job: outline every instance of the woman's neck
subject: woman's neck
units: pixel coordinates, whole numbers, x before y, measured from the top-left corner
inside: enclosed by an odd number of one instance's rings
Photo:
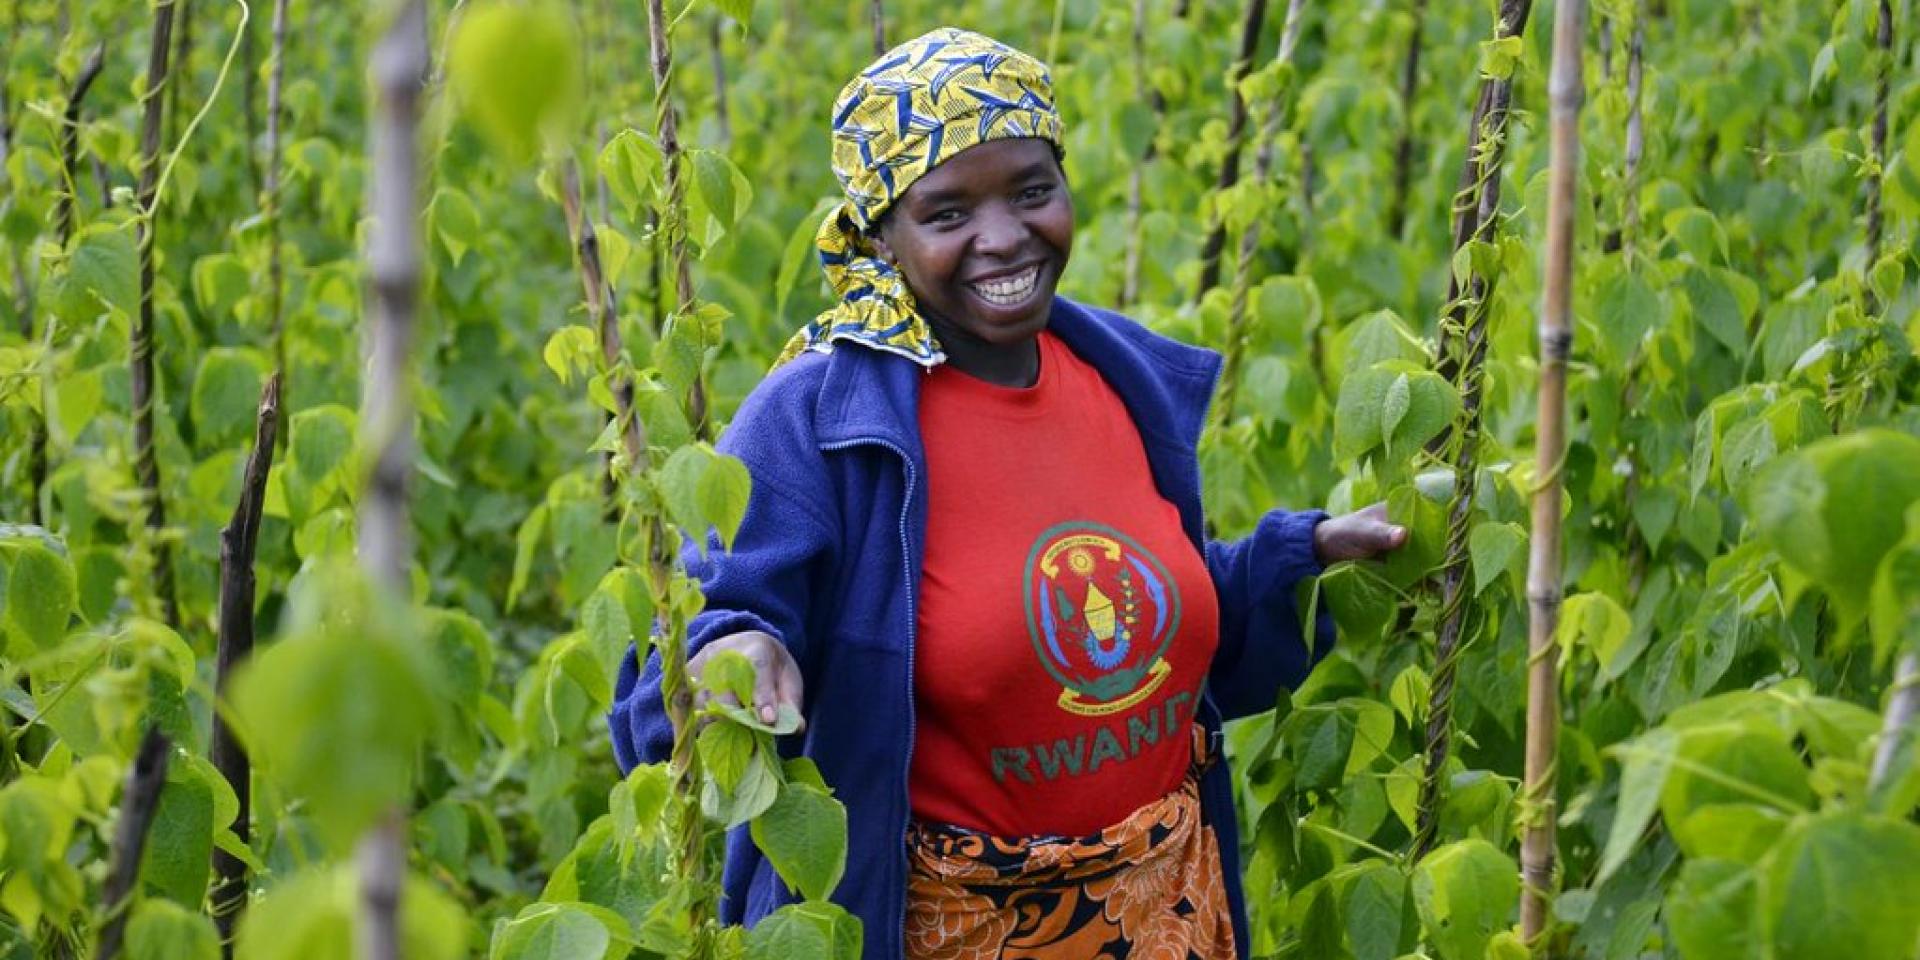
[[[1040,350],[1037,336],[1006,344],[991,343],[955,330],[936,318],[928,317],[949,365],[970,376],[999,386],[1016,387],[1029,387],[1037,382],[1040,369]]]

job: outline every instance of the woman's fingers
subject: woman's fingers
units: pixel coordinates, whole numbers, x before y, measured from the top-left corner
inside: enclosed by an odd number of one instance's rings
[[[1323,565],[1348,560],[1370,559],[1405,545],[1410,535],[1407,528],[1388,521],[1386,503],[1375,503],[1361,510],[1323,521],[1315,530],[1315,549]]]

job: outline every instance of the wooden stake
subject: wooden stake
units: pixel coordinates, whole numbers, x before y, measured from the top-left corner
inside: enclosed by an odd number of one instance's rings
[[[1440,372],[1455,383],[1462,397],[1462,409],[1451,430],[1436,440],[1436,449],[1454,452],[1454,490],[1441,578],[1442,602],[1424,743],[1425,763],[1414,832],[1413,858],[1422,857],[1436,843],[1446,763],[1450,753],[1452,704],[1460,650],[1468,626],[1469,596],[1468,541],[1477,464],[1484,357],[1487,345],[1490,285],[1484,277],[1474,276],[1464,288],[1455,280],[1451,283],[1446,317],[1442,320]],[[1453,200],[1455,252],[1471,241],[1492,242],[1495,227],[1512,79],[1484,79],[1471,117],[1467,153],[1460,189]],[[1522,36],[1531,5],[1530,0],[1503,0],[1495,37]]]
[[[1266,0],[1248,0],[1242,23],[1239,52],[1229,71],[1227,82],[1229,101],[1228,147],[1220,169],[1214,191],[1217,196],[1237,183],[1246,122],[1246,106],[1239,90],[1240,82],[1247,76],[1257,49],[1266,9]],[[1203,244],[1201,255],[1202,268],[1192,301],[1198,304],[1207,291],[1218,285],[1220,269],[1219,261],[1225,244],[1224,219],[1216,215]]]
[[[97,960],[113,960],[120,955],[132,906],[132,898],[150,829],[165,782],[171,747],[168,738],[155,727],[148,727],[127,776],[116,822],[108,876],[103,891],[105,917],[95,956]]]
[[[1536,488],[1533,494],[1528,593],[1530,615],[1528,697],[1522,825],[1522,937],[1536,945],[1550,917],[1554,889],[1557,751],[1559,728],[1557,630],[1561,601],[1561,513],[1565,443],[1566,370],[1572,342],[1571,299],[1579,154],[1578,123],[1584,97],[1582,40],[1585,0],[1560,0],[1555,12],[1553,59],[1549,84],[1551,134],[1544,305],[1539,329],[1540,369],[1536,434]]]
[[[361,563],[374,583],[397,601],[410,597],[411,530],[408,497],[414,457],[408,365],[421,274],[419,121],[420,101],[428,70],[425,0],[402,0],[371,54],[370,73],[378,98],[370,138],[368,360],[360,417],[365,447],[374,451],[373,467],[361,499],[357,543]],[[399,960],[401,880],[406,863],[404,825],[396,808],[362,838],[358,851],[362,922],[358,933],[362,960]]]
[[[870,9],[870,15],[873,39],[873,53],[876,58],[884,55],[889,48],[886,41],[884,6],[883,0],[871,0]]]
[[[1920,653],[1908,653],[1900,658],[1896,670],[1893,688],[1870,775],[1870,786],[1876,788],[1885,782],[1903,740],[1913,738],[1916,731],[1916,718],[1920,716]],[[1904,811],[1892,811],[1897,815]]]
[[[1395,152],[1394,185],[1388,220],[1389,237],[1398,239],[1403,229],[1410,185],[1415,126],[1414,110],[1427,0],[1413,0],[1412,25],[1402,69],[1400,88],[1403,122]]]
[[[609,366],[617,365],[625,356],[615,305],[616,299],[614,287],[605,279],[595,226],[582,207],[580,175],[577,163],[569,159],[563,175],[563,210],[576,254],[576,263],[590,320],[597,332],[603,358]],[[634,411],[634,387],[627,375],[619,374],[609,383],[619,408],[618,417],[623,422],[622,439],[628,470],[644,469],[647,465],[639,420]]]
[[[666,193],[660,231],[665,235],[666,252],[675,280],[674,322],[693,322],[689,316],[694,297],[687,243],[688,224],[684,156],[678,137],[676,112],[672,100],[673,63],[668,30],[669,23],[663,8],[663,0],[647,0],[651,73],[655,82],[655,116],[656,138],[663,155]],[[696,374],[688,400],[689,418],[699,439],[710,439],[704,378]]]
[[[256,584],[254,562],[268,474],[274,455],[280,403],[280,379],[276,373],[264,385],[256,416],[256,437],[244,467],[242,495],[227,526],[221,531],[216,682],[216,694],[224,701],[231,675],[252,652],[255,643],[254,614]],[[209,759],[235,792],[239,807],[232,829],[242,844],[250,843],[250,759],[220,710],[213,711]],[[247,864],[226,851],[217,849],[212,856],[215,879],[210,895],[213,916],[220,931],[224,956],[231,957],[234,931],[248,898]]]
[[[60,137],[62,182],[55,209],[56,238],[63,251],[68,246],[75,231],[75,212],[78,194],[79,170],[79,134],[81,125],[83,101],[103,67],[105,46],[103,42],[95,45],[75,77],[69,92],[63,116]]]
[[[1248,304],[1253,278],[1253,262],[1260,240],[1260,224],[1257,220],[1247,226],[1240,239],[1230,300],[1227,339],[1218,405],[1218,424],[1229,425],[1234,417],[1248,337]],[[1254,184],[1265,184],[1270,177],[1275,141],[1286,110],[1289,89],[1281,91],[1280,98],[1269,105],[1258,135],[1253,177]],[[1289,0],[1276,63],[1291,64],[1303,22],[1304,0]]]
[[[270,63],[267,93],[266,161],[261,199],[268,237],[268,294],[269,324],[276,375],[283,390],[288,373],[286,355],[284,320],[284,288],[283,233],[280,222],[281,204],[281,136],[283,115],[282,100],[285,41],[289,0],[275,0],[271,32]]]
[[[136,481],[145,497],[147,538],[154,555],[153,574],[167,624],[177,629],[181,624],[172,573],[171,547],[165,538],[165,510],[154,435],[156,397],[154,363],[155,236],[158,222],[157,195],[160,164],[161,130],[169,72],[169,55],[176,0],[154,0],[155,18],[146,78],[137,197],[137,215],[140,300],[130,345],[130,389],[134,420],[134,462]]]

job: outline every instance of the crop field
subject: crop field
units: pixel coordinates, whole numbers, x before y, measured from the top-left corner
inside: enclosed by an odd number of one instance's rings
[[[733,543],[754,479],[714,444],[793,332],[829,305],[813,235],[841,194],[828,163],[831,107],[842,84],[890,46],[947,24],[991,34],[1051,66],[1078,232],[1060,292],[1226,356],[1199,454],[1212,534],[1241,537],[1273,506],[1351,511],[1382,501],[1411,542],[1384,561],[1339,562],[1301,589],[1303,611],[1331,611],[1340,640],[1302,685],[1228,728],[1254,957],[1308,960],[1917,960],[1920,931],[1920,2],[1873,0],[0,0],[0,959],[861,958],[866,931],[833,897],[847,867],[846,808],[790,738],[801,725],[690,692],[751,694],[753,667],[734,654],[688,677],[687,624],[704,602],[687,560]],[[659,651],[677,733],[671,760],[620,774],[607,731],[617,669],[632,644]],[[744,828],[799,900],[748,929],[719,921],[723,837]]]

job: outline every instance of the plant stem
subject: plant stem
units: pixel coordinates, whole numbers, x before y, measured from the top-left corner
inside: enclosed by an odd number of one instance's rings
[[[360,416],[363,448],[373,451],[373,465],[362,494],[357,535],[359,558],[369,577],[392,601],[405,602],[410,596],[411,533],[408,496],[414,456],[408,366],[419,292],[422,255],[419,233],[421,167],[418,140],[421,95],[429,68],[425,0],[402,0],[371,54],[369,69],[377,101],[370,133],[369,172],[371,177],[367,263],[370,299],[367,371]],[[401,877],[407,859],[401,810],[393,809],[361,839],[358,852],[361,903],[360,956],[366,960],[398,960]]]
[[[1555,11],[1553,64],[1549,84],[1551,135],[1544,306],[1539,331],[1540,365],[1536,435],[1536,487],[1533,494],[1528,582],[1529,620],[1529,659],[1524,798],[1526,810],[1521,855],[1522,885],[1522,938],[1536,944],[1550,916],[1555,858],[1557,745],[1559,730],[1557,628],[1561,603],[1561,506],[1565,441],[1566,374],[1572,339],[1571,308],[1576,191],[1579,162],[1578,124],[1584,93],[1582,72],[1584,0],[1561,0]]]
[[[609,383],[619,408],[618,417],[623,424],[622,437],[628,470],[643,469],[646,465],[638,418],[634,411],[634,386],[626,373],[618,372],[625,355],[615,304],[615,290],[605,278],[596,230],[592,221],[583,211],[578,164],[569,159],[563,175],[563,210],[576,254],[576,264],[590,320],[597,332],[604,362],[616,372]]]
[[[664,159],[665,196],[659,230],[665,234],[666,253],[674,276],[676,293],[673,322],[696,322],[689,316],[694,297],[687,243],[688,226],[685,159],[678,135],[677,118],[672,99],[673,64],[667,18],[663,8],[663,0],[647,0],[649,32],[650,66],[656,88],[654,101],[656,138]],[[711,439],[703,377],[696,373],[688,398],[689,420],[700,440]]]
[[[1241,81],[1247,76],[1257,49],[1266,9],[1266,0],[1248,0],[1242,21],[1239,51],[1226,77],[1229,102],[1228,146],[1219,171],[1214,191],[1216,196],[1237,184],[1246,123],[1246,106],[1239,89]],[[1216,211],[1201,251],[1202,268],[1192,300],[1198,304],[1206,293],[1218,285],[1220,269],[1219,261],[1225,245],[1225,219]]]
[[[1398,239],[1404,227],[1411,176],[1415,129],[1414,106],[1418,83],[1419,65],[1428,0],[1413,0],[1412,25],[1401,74],[1400,99],[1402,110],[1402,125],[1395,151],[1394,184],[1388,219],[1388,237]]]
[[[157,196],[160,173],[160,138],[169,74],[169,57],[176,0],[154,0],[155,18],[144,93],[144,111],[139,159],[137,214],[140,300],[130,345],[130,390],[134,419],[134,454],[136,481],[145,497],[147,535],[154,554],[153,576],[160,596],[165,622],[177,629],[181,624],[172,573],[171,548],[164,538],[165,513],[154,433],[156,397],[154,363],[155,238],[158,222]]]
[[[243,129],[247,147],[244,153],[246,171],[249,185],[256,197],[262,189],[262,172],[256,151],[259,137],[257,60],[256,44],[250,21],[242,24],[241,50],[242,110]]]
[[[1490,279],[1475,275],[1463,289],[1456,278],[1451,284],[1447,312],[1441,323],[1441,373],[1456,384],[1462,399],[1461,410],[1452,427],[1439,442],[1454,453],[1454,485],[1441,578],[1442,600],[1424,746],[1426,761],[1417,811],[1413,850],[1416,861],[1436,843],[1446,763],[1450,750],[1452,707],[1459,656],[1469,613],[1468,540],[1476,475],[1484,363],[1488,333]],[[1472,242],[1491,242],[1494,236],[1512,78],[1484,78],[1473,110],[1461,187],[1453,200],[1455,251]],[[1531,0],[1503,0],[1494,37],[1522,36]]]
[[[254,615],[256,584],[254,562],[268,475],[274,453],[280,405],[280,380],[278,374],[268,377],[257,409],[255,442],[245,463],[241,497],[220,537],[220,579],[216,673],[216,694],[224,700],[232,673],[251,653],[255,644]],[[241,844],[250,843],[250,759],[220,710],[213,711],[209,760],[235,792],[239,806],[232,827]],[[213,915],[221,935],[224,956],[231,957],[234,930],[247,901],[247,864],[224,850],[215,850],[213,857],[215,880],[210,894]]]
[[[112,960],[120,955],[133,902],[132,898],[149,832],[165,782],[171,747],[169,740],[157,727],[148,727],[126,779],[115,829],[108,877],[103,890],[105,916],[95,960]]]

